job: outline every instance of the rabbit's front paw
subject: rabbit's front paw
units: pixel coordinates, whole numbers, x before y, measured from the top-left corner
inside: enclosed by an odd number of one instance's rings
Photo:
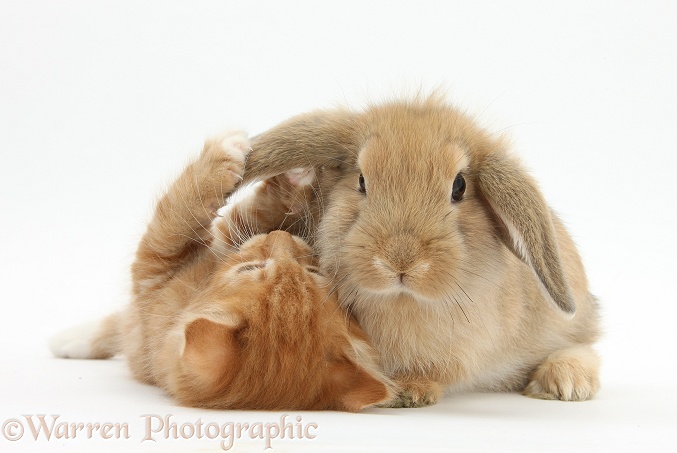
[[[435,382],[423,380],[420,381],[411,379],[395,379],[396,384],[400,389],[396,397],[392,400],[383,404],[381,407],[400,408],[413,408],[433,405],[437,403],[442,394],[442,386]]]
[[[524,395],[535,398],[568,401],[581,401],[591,399],[595,394],[599,387],[598,373],[599,367],[599,358],[589,345],[565,349],[551,354],[546,361],[537,368],[533,374],[531,380],[523,392]]]

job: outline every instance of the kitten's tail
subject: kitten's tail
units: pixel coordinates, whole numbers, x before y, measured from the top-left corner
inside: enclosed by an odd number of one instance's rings
[[[122,352],[120,333],[123,315],[121,311],[99,320],[72,327],[57,334],[50,339],[49,346],[54,356],[62,358],[85,359],[108,359]]]

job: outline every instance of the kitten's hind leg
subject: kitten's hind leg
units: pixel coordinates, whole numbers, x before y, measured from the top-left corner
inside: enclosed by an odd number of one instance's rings
[[[121,352],[120,337],[119,332],[122,314],[116,313],[103,319],[75,326],[58,333],[50,339],[50,349],[54,356],[61,358],[84,359],[107,359]]]

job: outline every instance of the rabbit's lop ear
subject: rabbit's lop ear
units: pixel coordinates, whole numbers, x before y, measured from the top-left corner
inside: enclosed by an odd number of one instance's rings
[[[244,178],[248,181],[271,177],[295,168],[325,166],[339,168],[354,164],[357,155],[356,134],[356,115],[346,110],[321,110],[294,117],[257,136],[252,139],[252,151],[248,156]]]
[[[550,210],[535,182],[526,172],[515,158],[499,153],[486,155],[481,158],[478,168],[478,181],[482,194],[505,227],[512,242],[511,247],[522,260],[531,266],[558,307],[567,314],[574,314],[576,307],[564,273]]]

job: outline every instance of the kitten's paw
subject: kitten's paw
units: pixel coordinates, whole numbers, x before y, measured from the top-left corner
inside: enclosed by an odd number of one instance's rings
[[[310,167],[306,168],[297,168],[290,170],[285,173],[285,176],[291,185],[296,187],[300,187],[312,184],[314,182],[316,174],[314,168]]]
[[[568,401],[581,401],[591,399],[599,388],[598,372],[599,368],[599,356],[588,346],[581,346],[558,351],[550,355],[547,360],[536,369],[532,376],[531,380],[523,392],[524,395],[535,398]]]
[[[422,407],[436,404],[439,400],[442,394],[442,386],[435,382],[430,381],[400,380],[395,380],[400,390],[394,399],[381,405],[381,407],[398,408],[411,408]]]
[[[92,346],[101,328],[101,321],[95,321],[75,326],[58,333],[51,338],[49,344],[50,349],[55,357],[77,359],[88,359],[93,358],[93,350]]]
[[[228,194],[242,181],[243,177],[246,157],[251,151],[251,144],[246,132],[239,130],[232,130],[223,133],[213,138],[206,141],[201,158],[208,167],[202,168],[205,172],[204,177],[206,181],[212,175],[220,179],[218,187],[225,190]],[[222,200],[214,201],[212,208],[217,209],[222,205]]]
[[[243,165],[247,156],[252,150],[250,141],[247,133],[240,130],[226,131],[218,137],[217,140],[222,152],[226,153],[230,158],[232,160],[242,165]]]

